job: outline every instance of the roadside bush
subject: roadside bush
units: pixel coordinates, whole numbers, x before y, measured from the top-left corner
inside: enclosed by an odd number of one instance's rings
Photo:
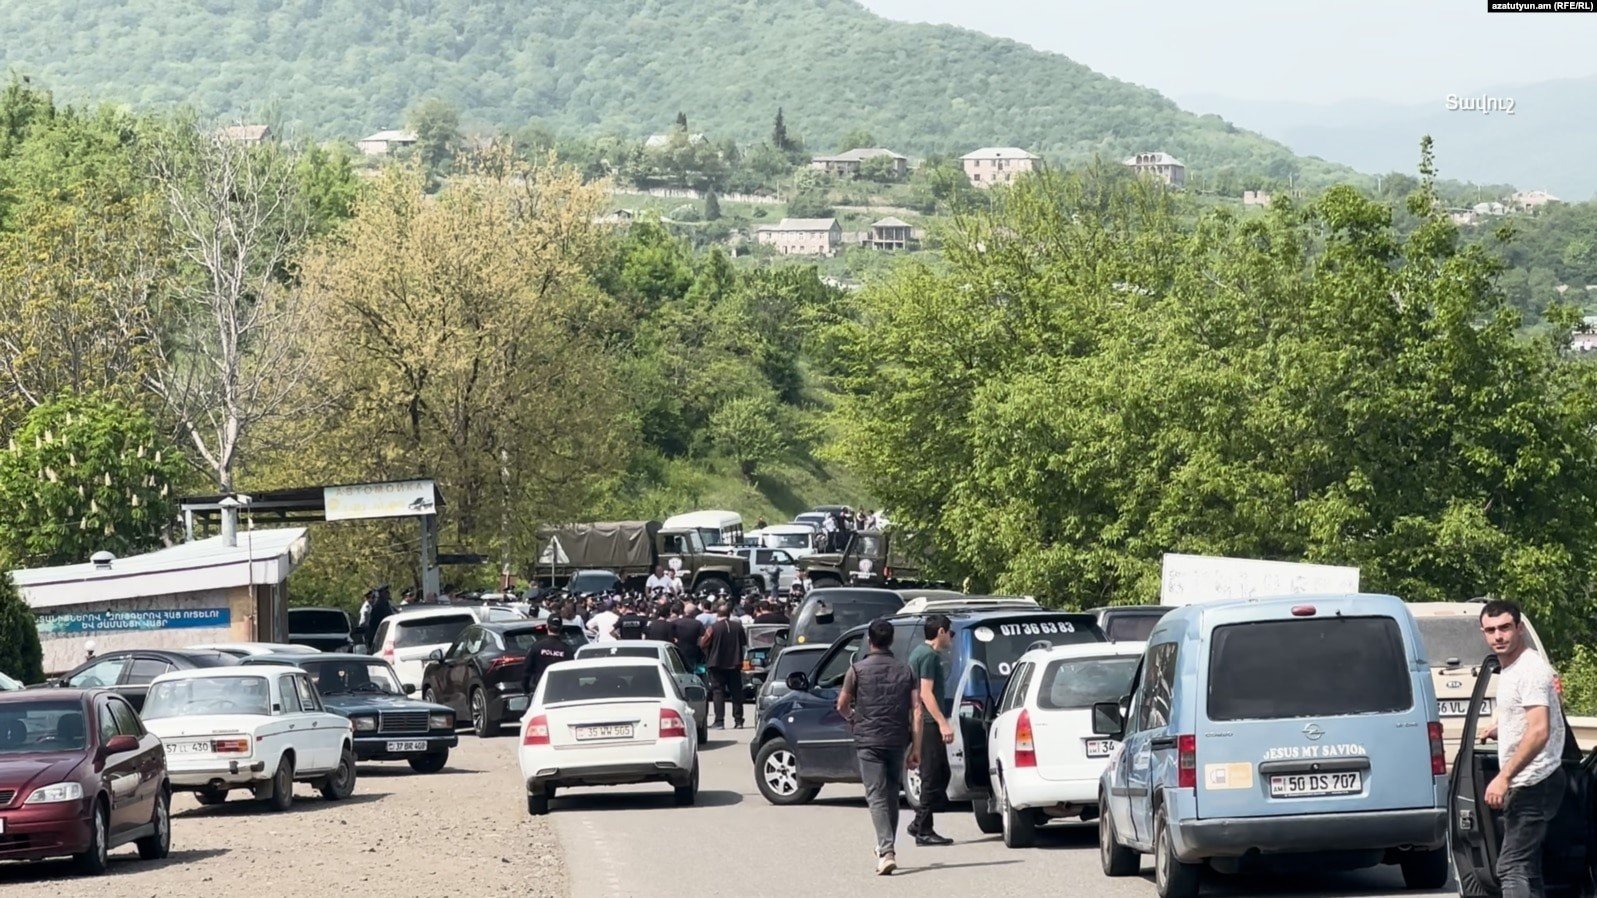
[[[9,573],[0,573],[0,671],[27,684],[43,681],[42,652],[35,619],[32,612],[21,598]]]
[[[1562,685],[1562,696],[1566,713],[1572,716],[1597,716],[1597,651],[1583,645],[1577,645],[1571,654],[1563,663],[1556,665]]]

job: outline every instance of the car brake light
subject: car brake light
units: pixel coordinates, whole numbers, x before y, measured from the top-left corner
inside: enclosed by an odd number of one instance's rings
[[[383,658],[391,664],[395,661],[395,650],[394,643],[390,641],[384,644],[381,654]]]
[[[1028,710],[1023,709],[1017,718],[1015,737],[1014,766],[1018,768],[1035,768],[1037,764],[1032,728]]]
[[[250,752],[251,748],[250,740],[246,737],[233,738],[212,739],[212,752],[218,754],[227,754],[231,753],[246,754]]]
[[[751,659],[745,658],[742,663],[742,670],[746,672],[754,670]]]
[[[1292,615],[1301,617],[1310,616],[1315,616],[1317,612],[1316,606],[1310,605],[1299,605],[1294,607],[1290,610]]]
[[[490,664],[487,672],[491,673],[521,662],[524,660],[524,656],[516,655],[503,655],[493,660]]]
[[[1178,788],[1196,788],[1196,735],[1181,735],[1177,737],[1178,759]]]
[[[674,738],[685,738],[687,731],[681,715],[673,709],[661,708],[659,718],[659,739]]]
[[[539,715],[529,720],[524,733],[523,745],[550,745],[548,721],[546,715]]]
[[[1443,739],[1443,728],[1441,724],[1433,721],[1428,723],[1427,727],[1429,739],[1431,760],[1432,775],[1445,775],[1447,771],[1447,764]]]

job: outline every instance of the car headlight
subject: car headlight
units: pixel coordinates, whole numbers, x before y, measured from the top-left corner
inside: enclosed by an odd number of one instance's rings
[[[374,732],[377,728],[377,718],[370,716],[353,716],[351,721],[354,731],[359,732]]]
[[[512,684],[505,682],[500,682],[495,685],[497,689],[502,692],[508,690]]]
[[[429,727],[432,729],[454,729],[455,723],[454,715],[449,713],[440,713],[429,715]]]
[[[25,804],[35,804],[56,803],[80,800],[83,796],[82,786],[75,782],[64,782],[38,788],[26,799]]]

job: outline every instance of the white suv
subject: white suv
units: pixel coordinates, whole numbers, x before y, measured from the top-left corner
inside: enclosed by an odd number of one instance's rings
[[[428,658],[436,650],[447,650],[466,627],[485,619],[486,606],[432,606],[399,611],[383,619],[371,641],[370,653],[380,656],[391,665],[399,676],[402,687],[420,688]]]
[[[1096,818],[1100,776],[1118,743],[1093,734],[1092,707],[1096,702],[1117,701],[1128,693],[1146,644],[1139,642],[1071,644],[1025,653],[1015,665],[988,734],[988,762],[995,803],[1003,822],[1003,840],[1008,847],[1030,847],[1037,826],[1051,819],[1074,817],[1089,820]]]

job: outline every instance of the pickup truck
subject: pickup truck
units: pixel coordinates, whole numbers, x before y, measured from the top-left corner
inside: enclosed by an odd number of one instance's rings
[[[579,570],[598,569],[613,571],[630,589],[641,589],[657,564],[675,569],[691,592],[716,592],[723,589],[734,594],[760,581],[751,577],[747,559],[707,550],[697,528],[665,528],[657,521],[627,521],[550,525],[539,528],[538,539],[542,547],[535,566],[535,577],[552,585],[564,584]]]

